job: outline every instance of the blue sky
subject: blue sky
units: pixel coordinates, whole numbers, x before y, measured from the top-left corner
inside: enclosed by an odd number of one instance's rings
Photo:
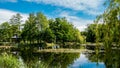
[[[105,9],[105,5],[104,7],[103,4],[105,1],[106,0],[0,0],[0,23],[7,21],[9,21],[9,20],[11,16],[17,14],[15,13],[19,13],[23,16],[23,20],[26,20],[27,18],[29,13],[33,13],[40,12],[44,13],[48,18],[65,17],[66,17],[69,22],[72,22],[73,25],[80,30],[81,30],[81,31],[85,29],[87,24],[93,23],[93,22],[97,15],[99,15],[103,13]]]

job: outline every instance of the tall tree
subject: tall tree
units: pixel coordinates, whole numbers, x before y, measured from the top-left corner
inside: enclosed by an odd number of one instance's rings
[[[22,31],[22,35],[21,33],[22,38],[27,40],[31,42],[30,43],[34,41],[36,38],[36,34],[37,36],[38,29],[36,25],[36,20],[35,22],[36,18],[34,14],[29,14],[28,20],[25,22],[24,27]]]
[[[10,40],[7,39],[11,38],[11,31],[10,26],[8,22],[5,22],[1,24],[0,27],[0,40],[5,42]]]
[[[46,17],[43,13],[39,12],[38,12],[36,17],[36,21],[38,25],[40,30],[44,30],[49,27],[49,23]]]
[[[40,12],[39,11],[36,15],[36,24],[38,28],[39,31],[38,32],[37,39],[38,43],[41,42],[42,36],[43,36],[42,33],[43,35],[45,30],[47,30],[45,29],[49,27],[49,23],[46,16],[42,13]]]
[[[92,24],[88,25],[88,26],[86,30],[86,41],[89,42],[95,42],[96,38],[95,34],[96,24]]]
[[[22,20],[21,19],[22,17],[18,12],[15,16],[14,14],[10,20],[10,26],[11,24],[13,31],[14,29],[14,33],[12,34],[14,34],[18,33],[16,34],[20,35],[20,27]]]
[[[51,29],[49,28],[47,28],[42,34],[42,40],[50,43],[55,42],[55,36]]]
[[[97,21],[98,23],[100,19],[101,20],[102,18],[104,26],[103,29],[104,27],[103,36],[104,44],[106,48],[111,48],[114,41],[114,45],[115,44],[120,46],[120,37],[119,39],[120,35],[120,1],[118,0],[108,0],[109,4],[107,9],[106,10],[102,15],[98,16]]]
[[[80,41],[80,35],[82,37],[80,33],[80,31],[79,31],[71,24],[64,18],[57,18],[54,20],[50,20],[50,28],[56,36],[57,43],[58,42],[63,42],[61,43],[68,42],[75,42],[73,41],[78,42],[78,39],[75,38],[79,38],[79,43],[82,39]],[[76,35],[75,36],[75,34],[76,34]]]

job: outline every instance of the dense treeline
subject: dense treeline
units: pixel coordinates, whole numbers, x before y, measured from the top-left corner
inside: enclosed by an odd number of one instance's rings
[[[0,25],[0,42],[11,42],[13,41],[9,38],[11,38],[15,35],[13,34],[18,34],[20,37],[21,31],[20,30],[20,26],[22,21],[21,18],[22,18],[20,14],[17,14],[15,15],[11,18],[9,22],[5,22],[1,24]]]
[[[31,13],[28,18],[23,25],[22,23],[21,25],[22,19],[21,21],[22,17],[20,14],[18,14],[14,15],[10,20],[9,22],[5,22],[0,25],[0,41],[3,42],[12,42],[10,38],[11,38],[15,35],[16,35],[22,40],[19,40],[23,43],[27,43],[31,44],[45,42],[52,43],[56,43],[73,42],[77,42],[82,43],[84,42],[84,38],[81,34],[79,30],[72,25],[71,23],[66,20],[66,18],[60,18],[50,19],[48,20],[46,16],[44,14],[40,13],[35,14]]]
[[[89,24],[85,30],[85,31],[82,32],[82,35],[86,36],[86,42],[88,42],[95,43],[97,39],[96,40],[96,35],[97,31],[96,30],[100,31],[99,32],[99,41],[97,42],[103,42],[103,32],[104,28],[102,28],[106,26],[104,24],[100,24],[94,23],[93,24]],[[98,34],[97,33],[97,35],[98,35]]]

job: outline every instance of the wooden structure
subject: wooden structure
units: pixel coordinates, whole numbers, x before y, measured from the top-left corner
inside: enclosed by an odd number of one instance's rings
[[[20,38],[17,34],[13,34],[15,35],[11,38],[12,40],[12,42],[17,43],[21,42],[20,41]]]

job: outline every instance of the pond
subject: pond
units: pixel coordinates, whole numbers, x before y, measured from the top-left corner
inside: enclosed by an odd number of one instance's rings
[[[43,63],[45,64],[43,65],[45,65],[49,68],[105,68],[105,65],[103,61],[102,62],[102,58],[100,61],[100,57],[98,62],[97,59],[94,57],[96,57],[95,53],[54,53],[48,52],[44,52],[42,53],[33,53],[35,54],[29,53],[21,53],[20,55],[21,57],[27,65],[31,65],[33,63],[39,62],[39,61]],[[101,55],[102,57],[102,54]]]
[[[73,64],[72,64],[67,68],[105,68],[105,66],[104,62],[94,62],[96,61],[92,62],[92,61],[88,59],[88,56],[87,58],[85,54],[80,54],[80,57],[75,60]]]
[[[102,53],[100,53],[96,54],[95,52],[91,53],[87,52],[73,53],[67,53],[51,52],[39,52],[41,53],[32,52],[28,50],[29,51],[21,51],[16,54],[13,55],[16,56],[19,61],[21,61],[23,66],[19,68],[120,68],[120,63],[119,65],[120,61],[119,61],[120,59],[120,52],[119,52],[120,50],[106,50],[106,52]]]

